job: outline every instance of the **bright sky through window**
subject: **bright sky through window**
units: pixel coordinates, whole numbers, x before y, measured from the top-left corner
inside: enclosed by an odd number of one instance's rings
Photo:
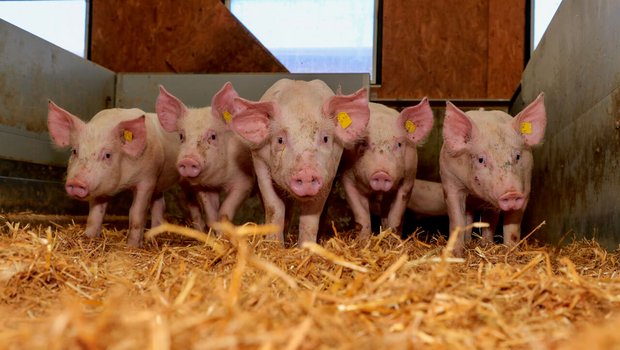
[[[296,73],[314,72],[319,73],[368,73],[372,75],[373,69],[375,10],[375,0],[230,0],[230,11],[254,34],[261,43],[271,51],[289,71]]]
[[[85,56],[86,14],[86,0],[59,0],[55,1],[0,1],[0,18],[69,51],[83,57]]]
[[[534,38],[533,43],[532,50],[536,48],[560,4],[562,0],[534,0]]]

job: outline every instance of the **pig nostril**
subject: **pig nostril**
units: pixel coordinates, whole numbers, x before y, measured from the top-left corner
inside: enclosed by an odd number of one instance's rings
[[[500,205],[500,209],[505,210],[517,210],[522,208],[524,203],[525,203],[525,199],[524,195],[518,192],[508,192],[501,196],[498,201]]]

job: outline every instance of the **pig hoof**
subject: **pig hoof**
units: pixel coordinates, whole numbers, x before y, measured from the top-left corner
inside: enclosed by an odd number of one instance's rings
[[[89,239],[93,239],[97,238],[101,236],[101,231],[95,230],[96,231],[91,231],[87,230],[86,232],[85,230],[85,236],[89,238]]]
[[[484,238],[484,237],[480,240],[480,244],[482,247],[486,247],[489,246],[493,244],[493,240],[488,238]]]
[[[225,238],[224,237],[224,236],[222,232],[223,231],[217,230],[213,230],[214,234],[215,237],[219,239]]]
[[[361,230],[358,235],[358,239],[364,241],[370,239],[370,233],[369,231]]]
[[[135,240],[129,239],[127,243],[127,244],[129,247],[138,248],[142,248],[143,246],[141,241],[137,241]]]
[[[450,252],[453,257],[458,258],[463,258],[464,256],[464,247],[454,247],[454,249]]]

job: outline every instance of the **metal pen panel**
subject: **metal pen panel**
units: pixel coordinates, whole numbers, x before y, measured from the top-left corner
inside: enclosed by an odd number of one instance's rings
[[[66,154],[53,148],[47,132],[47,101],[51,99],[57,104],[77,116],[87,120],[102,108],[111,107],[114,97],[115,73],[56,46],[5,21],[0,20],[0,85],[0,158],[50,165],[64,165],[67,159]]]
[[[271,73],[209,74],[163,74],[141,73],[119,73],[117,79],[116,99],[115,103],[116,107],[128,108],[133,107],[140,108],[147,111],[154,111],[156,98],[159,92],[158,85],[162,85],[186,104],[195,107],[201,107],[210,105],[212,96],[222,87],[225,82],[230,81],[241,97],[251,100],[258,100],[267,89],[279,79],[286,78],[301,80],[321,79],[336,92],[339,86],[344,94],[352,93],[363,87],[369,88],[369,74],[305,74]]]

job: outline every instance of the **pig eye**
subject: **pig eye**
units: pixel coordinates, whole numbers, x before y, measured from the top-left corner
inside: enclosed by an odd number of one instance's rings
[[[185,142],[184,141],[185,138],[183,133],[179,133],[179,137],[181,142]]]
[[[278,144],[283,144],[284,140],[283,141],[283,137],[278,137],[277,140]]]
[[[212,140],[216,140],[216,135],[214,134],[212,134],[210,138]]]
[[[75,156],[77,155],[77,151],[74,147],[71,151],[71,153],[74,157]]]
[[[519,161],[521,157],[520,153],[517,153],[515,157],[516,161],[518,162]]]
[[[485,158],[483,156],[479,156],[481,157],[478,157],[478,163],[480,164],[484,164],[485,162]]]
[[[105,152],[104,155],[104,159],[111,159],[111,155],[112,156],[110,152]]]
[[[400,142],[398,142],[397,145],[398,148],[401,148],[402,147],[402,143]]]
[[[323,138],[323,142],[326,143],[328,143],[329,139],[329,137],[328,136],[324,136]]]

